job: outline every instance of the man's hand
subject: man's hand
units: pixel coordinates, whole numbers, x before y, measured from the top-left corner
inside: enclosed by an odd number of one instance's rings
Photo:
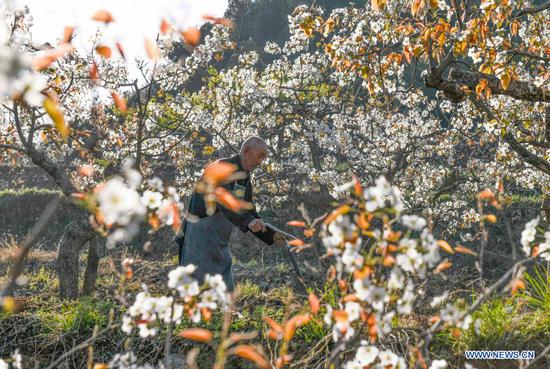
[[[266,231],[266,227],[262,219],[260,218],[256,219],[255,219],[248,224],[248,228],[253,232],[264,232]]]
[[[278,246],[284,246],[286,242],[286,238],[282,233],[278,232],[276,232],[273,236],[274,243]]]

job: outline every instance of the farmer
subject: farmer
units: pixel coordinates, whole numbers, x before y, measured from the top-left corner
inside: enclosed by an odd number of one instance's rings
[[[221,204],[217,204],[215,213],[209,216],[206,213],[206,206],[202,194],[195,191],[192,196],[188,208],[189,213],[199,218],[197,222],[186,221],[183,230],[183,236],[177,239],[179,247],[179,265],[193,264],[197,267],[194,273],[200,284],[203,283],[205,274],[221,274],[229,292],[234,291],[234,282],[232,270],[232,257],[229,247],[229,239],[234,226],[244,232],[250,231],[258,238],[270,246],[275,242],[279,244],[283,242],[284,236],[271,230],[266,226],[254,207],[250,210],[242,210],[238,212],[234,212],[226,208]],[[253,201],[252,187],[249,174],[264,161],[267,155],[267,145],[261,137],[252,136],[245,140],[238,155],[218,160],[233,164],[237,167],[237,172],[244,173],[241,178],[222,186],[232,192],[234,196],[249,203]]]

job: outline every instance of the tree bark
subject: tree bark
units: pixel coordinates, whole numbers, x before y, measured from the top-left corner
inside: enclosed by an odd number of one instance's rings
[[[90,296],[94,292],[97,279],[98,273],[99,262],[103,254],[103,243],[101,239],[96,236],[89,243],[87,263],[85,272],[84,276],[83,289],[82,294],[86,296]]]
[[[63,234],[59,243],[58,262],[59,291],[61,299],[74,299],[78,298],[79,278],[79,256],[81,247],[87,242],[91,241],[95,235],[94,230],[83,220],[77,220],[70,223]]]

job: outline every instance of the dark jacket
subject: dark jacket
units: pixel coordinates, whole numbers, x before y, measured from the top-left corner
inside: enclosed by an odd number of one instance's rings
[[[244,194],[241,199],[253,204],[253,191],[249,172],[244,171],[241,163],[241,159],[238,154],[230,158],[222,158],[221,161],[237,165],[237,171],[246,173],[246,177],[238,180],[223,184],[222,187],[235,194],[235,190],[244,188]],[[220,204],[217,204],[215,212],[221,211],[229,221],[245,233],[249,231],[248,224],[255,219],[260,218],[256,210],[255,206],[249,210],[242,210],[236,213]],[[206,209],[206,205],[202,194],[195,191],[190,200],[188,208],[189,213],[200,218],[207,216]],[[274,233],[271,229],[267,229],[266,232],[253,232],[254,235],[265,243],[270,245],[274,242],[273,237]],[[184,223],[183,236],[177,240],[181,248],[185,234],[185,225]]]

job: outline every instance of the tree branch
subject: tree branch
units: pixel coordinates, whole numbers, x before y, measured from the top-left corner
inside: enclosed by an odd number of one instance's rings
[[[499,79],[495,76],[472,71],[468,71],[461,69],[455,68],[450,70],[449,77],[451,81],[463,85],[465,85],[473,91],[483,78],[488,82],[487,86],[490,88],[493,95],[504,95],[509,96],[515,99],[536,102],[550,102],[550,90],[540,87],[528,82],[515,80],[511,81],[507,89],[503,88]]]
[[[549,8],[550,8],[550,1],[543,4],[537,6],[529,7],[520,10],[511,18],[517,18],[527,14],[532,15],[543,11]]]

